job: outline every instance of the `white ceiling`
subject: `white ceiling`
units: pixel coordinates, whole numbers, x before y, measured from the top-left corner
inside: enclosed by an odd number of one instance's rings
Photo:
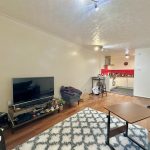
[[[48,33],[52,32],[52,33],[57,35],[61,37],[76,43],[87,47],[91,45],[104,45],[108,49],[127,49],[125,48],[133,49],[146,47],[150,47],[150,0],[100,0],[101,3],[99,11],[95,11],[93,3],[91,0],[0,0],[0,12],[5,14],[13,18],[29,24],[38,27]]]

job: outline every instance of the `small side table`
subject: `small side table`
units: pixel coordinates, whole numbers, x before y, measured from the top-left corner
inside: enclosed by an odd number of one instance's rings
[[[121,133],[124,133],[124,135],[137,145],[144,150],[148,150],[145,147],[130,137],[128,135],[128,123],[132,124],[145,119],[150,117],[150,110],[142,106],[132,103],[123,103],[121,104],[117,104],[110,106],[103,107],[107,110],[108,110],[108,114],[107,119],[108,117],[107,130],[107,135],[106,144],[112,149],[114,149],[108,140],[112,137],[117,135]],[[126,124],[120,127],[118,127],[111,129],[110,126],[110,113],[114,114],[125,121],[126,123]]]

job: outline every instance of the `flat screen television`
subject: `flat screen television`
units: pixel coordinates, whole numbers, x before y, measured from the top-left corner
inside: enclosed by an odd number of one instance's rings
[[[38,100],[41,100],[47,97],[52,97],[54,94],[54,77],[34,77],[30,78],[31,77],[27,78],[13,78],[13,101],[14,105],[16,104],[25,103]]]

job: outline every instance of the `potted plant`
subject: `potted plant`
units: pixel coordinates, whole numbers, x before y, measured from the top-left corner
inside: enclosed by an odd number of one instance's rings
[[[58,99],[58,102],[60,110],[61,112],[63,110],[63,106],[65,103],[66,102],[62,99]]]

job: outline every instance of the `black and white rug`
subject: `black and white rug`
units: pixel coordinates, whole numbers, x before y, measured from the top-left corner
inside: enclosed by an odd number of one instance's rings
[[[21,145],[17,146],[14,150],[110,150],[110,148],[105,144],[107,129],[107,119],[106,114],[99,111],[94,110],[90,108],[85,108],[85,109],[77,113],[63,121],[57,124],[51,128],[32,138],[26,142]],[[110,142],[116,150],[141,150],[137,145],[132,142],[126,137],[122,136],[124,135],[122,134],[112,138],[111,137]],[[129,136],[130,136],[138,142],[142,144],[146,148],[148,148],[148,131],[145,129],[139,126],[135,125],[129,125],[129,132],[128,130]],[[111,117],[111,127],[115,127],[123,125],[125,123],[123,120],[113,117]]]

